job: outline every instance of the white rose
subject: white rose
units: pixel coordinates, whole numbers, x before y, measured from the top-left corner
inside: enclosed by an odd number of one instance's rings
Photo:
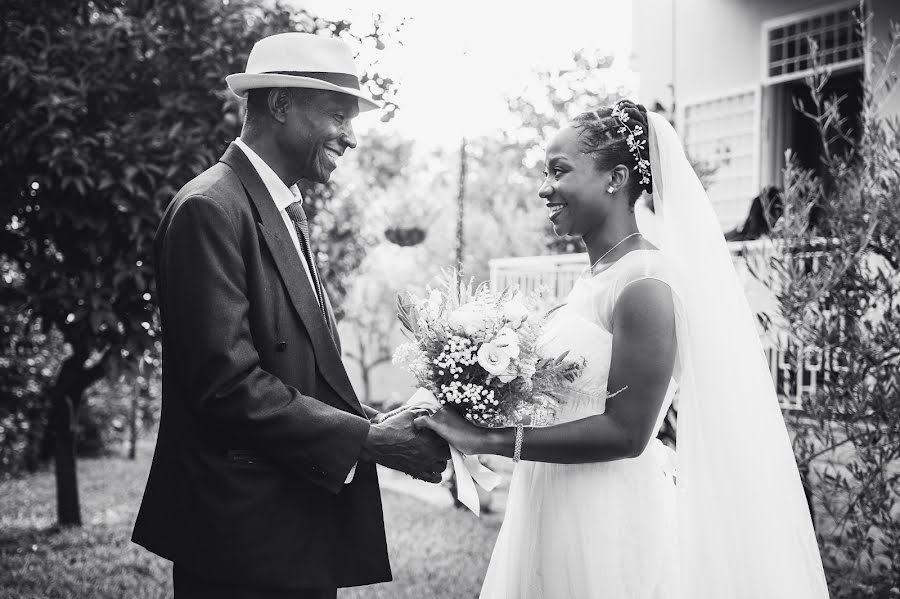
[[[488,325],[486,315],[480,312],[478,308],[471,304],[466,304],[455,310],[449,315],[448,322],[451,328],[457,333],[464,334],[469,337],[473,337],[483,330]]]
[[[509,355],[501,348],[492,343],[483,343],[477,353],[478,362],[481,367],[490,374],[496,376],[505,375],[509,366],[511,359]]]
[[[510,324],[513,328],[517,328],[527,319],[529,312],[525,305],[519,300],[515,298],[505,303],[504,308],[504,317]]]
[[[517,374],[508,372],[503,374],[502,374],[497,377],[501,382],[505,384],[517,378]]]
[[[504,349],[508,355],[512,358],[518,357],[520,353],[519,338],[516,332],[510,328],[504,326],[498,333],[493,341],[494,344]]]

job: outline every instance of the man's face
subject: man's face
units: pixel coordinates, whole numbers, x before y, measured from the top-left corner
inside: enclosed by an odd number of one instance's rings
[[[284,124],[281,128],[279,144],[287,156],[298,168],[300,177],[315,182],[324,183],[328,181],[339,157],[349,148],[355,148],[357,144],[351,122],[359,113],[358,100],[352,96],[335,92],[314,90],[292,90],[290,108],[287,112]]]

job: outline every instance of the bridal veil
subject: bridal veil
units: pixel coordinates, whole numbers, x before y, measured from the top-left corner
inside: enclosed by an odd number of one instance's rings
[[[814,530],[791,445],[754,320],[718,222],[705,191],[689,163],[676,133],[664,116],[648,113],[654,213],[652,237],[673,268],[682,305],[678,317],[679,360],[675,370],[679,375],[677,438],[677,476],[680,597],[695,599],[818,599],[829,597]]]

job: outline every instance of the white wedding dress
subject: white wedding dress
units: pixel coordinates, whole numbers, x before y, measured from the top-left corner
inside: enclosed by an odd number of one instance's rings
[[[603,598],[668,599],[677,585],[674,466],[674,452],[654,438],[640,456],[632,459],[573,465],[522,461],[517,464],[511,480],[505,518],[492,557],[481,594],[481,599],[598,599]],[[549,325],[542,343],[546,355],[558,355],[565,351],[587,358],[587,367],[577,383],[578,392],[564,398],[555,422],[568,422],[604,412],[612,346],[612,315],[616,300],[627,284],[647,278],[669,281],[664,256],[655,250],[634,250],[591,278],[580,279]],[[657,420],[657,431],[672,401],[673,383]]]
[[[828,590],[815,534],[790,441],[755,322],[710,201],[686,157],[677,134],[665,118],[650,111],[648,117],[653,196],[652,222],[641,231],[660,251],[631,251],[598,275],[579,281],[553,322],[547,341],[550,354],[570,350],[588,358],[586,373],[575,385],[585,391],[568,399],[558,420],[568,421],[603,412],[612,345],[611,318],[616,299],[626,284],[647,277],[662,280],[674,291],[677,355],[673,377],[678,389],[677,474],[673,482],[673,455],[654,439],[639,458],[580,465],[519,462],[513,474],[505,519],[484,582],[481,599],[827,599]],[[656,423],[661,424],[676,386],[672,384]]]

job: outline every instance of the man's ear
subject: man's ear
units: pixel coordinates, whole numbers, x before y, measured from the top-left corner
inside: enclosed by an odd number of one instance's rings
[[[279,123],[284,123],[287,118],[287,114],[291,107],[293,99],[288,88],[274,88],[269,91],[267,99],[268,110],[271,117]]]

